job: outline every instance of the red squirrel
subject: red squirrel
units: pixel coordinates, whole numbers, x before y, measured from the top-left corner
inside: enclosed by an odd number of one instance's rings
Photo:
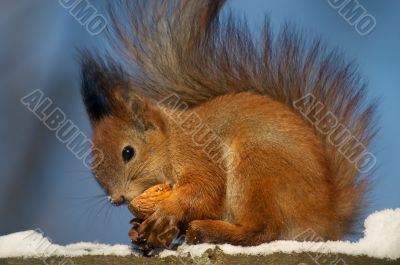
[[[329,51],[317,40],[307,40],[287,25],[273,38],[267,19],[261,33],[255,38],[244,21],[220,12],[226,1],[222,0],[140,1],[113,1],[110,7],[112,26],[108,36],[111,44],[120,52],[120,61],[85,51],[82,56],[82,97],[92,125],[94,147],[104,152],[104,158],[93,170],[93,174],[115,205],[125,204],[151,186],[162,183],[170,183],[175,185],[171,195],[160,203],[153,214],[140,223],[135,223],[130,233],[133,242],[153,247],[167,247],[178,234],[168,232],[178,228],[189,244],[210,243],[250,246],[281,239],[302,239],[300,235],[310,229],[319,237],[311,240],[336,240],[352,233],[365,206],[365,200],[373,170],[363,170],[369,154],[366,149],[376,134],[375,103],[368,103],[365,94],[365,86],[353,66],[345,62],[337,51]]]

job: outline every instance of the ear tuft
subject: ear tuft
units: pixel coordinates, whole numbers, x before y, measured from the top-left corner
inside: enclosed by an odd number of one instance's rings
[[[81,54],[81,93],[85,107],[93,125],[104,117],[111,114],[113,110],[113,96],[112,89],[118,87],[125,86],[129,83],[127,78],[122,69],[122,67],[110,59],[106,62],[98,56],[84,50]]]

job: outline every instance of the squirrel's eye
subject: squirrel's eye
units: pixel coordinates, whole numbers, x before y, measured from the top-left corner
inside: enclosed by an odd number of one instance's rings
[[[130,161],[135,155],[135,151],[133,147],[129,146],[127,146],[123,149],[122,154],[123,160],[126,162]]]

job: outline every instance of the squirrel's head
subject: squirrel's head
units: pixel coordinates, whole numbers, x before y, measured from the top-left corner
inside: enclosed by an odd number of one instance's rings
[[[81,91],[84,103],[93,128],[93,144],[95,149],[103,153],[103,160],[98,163],[92,169],[96,179],[109,196],[113,204],[118,205],[128,202],[148,188],[154,185],[166,182],[165,172],[168,167],[168,158],[167,149],[166,126],[162,111],[152,102],[134,93],[125,74],[120,67],[113,63],[107,63],[85,53],[82,57],[82,82]]]

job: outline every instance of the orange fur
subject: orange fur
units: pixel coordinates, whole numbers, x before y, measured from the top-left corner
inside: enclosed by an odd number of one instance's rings
[[[89,56],[83,59],[83,97],[94,128],[93,143],[106,154],[104,161],[92,171],[107,193],[114,197],[128,201],[151,186],[161,183],[171,183],[176,186],[170,197],[161,203],[153,214],[130,233],[134,242],[143,242],[154,247],[165,247],[179,234],[170,232],[178,227],[190,243],[206,242],[254,245],[279,239],[295,239],[303,232],[311,228],[322,240],[337,240],[351,231],[362,209],[368,176],[357,182],[358,171],[313,123],[327,111],[332,111],[341,123],[364,145],[368,146],[375,133],[373,118],[374,105],[364,106],[364,87],[352,75],[350,67],[341,64],[335,54],[325,55],[316,41],[308,51],[299,37],[286,28],[277,42],[273,41],[266,26],[262,41],[263,48],[262,55],[258,52],[252,39],[247,35],[248,29],[229,20],[225,26],[218,21],[218,14],[225,1],[128,1],[123,6],[127,10],[142,10],[130,22],[133,33],[129,33],[116,17],[116,8],[111,11],[115,25],[114,30],[123,51],[124,58],[136,62],[136,73],[128,78],[121,69],[109,64],[98,62]],[[293,106],[293,102],[310,93],[327,107],[322,113],[311,108],[308,118]],[[122,161],[121,152],[126,145],[136,148],[136,157],[130,162]],[[159,101],[175,94],[182,104],[177,106]],[[362,155],[361,151],[355,151],[355,155]],[[327,121],[321,125],[329,126]]]

